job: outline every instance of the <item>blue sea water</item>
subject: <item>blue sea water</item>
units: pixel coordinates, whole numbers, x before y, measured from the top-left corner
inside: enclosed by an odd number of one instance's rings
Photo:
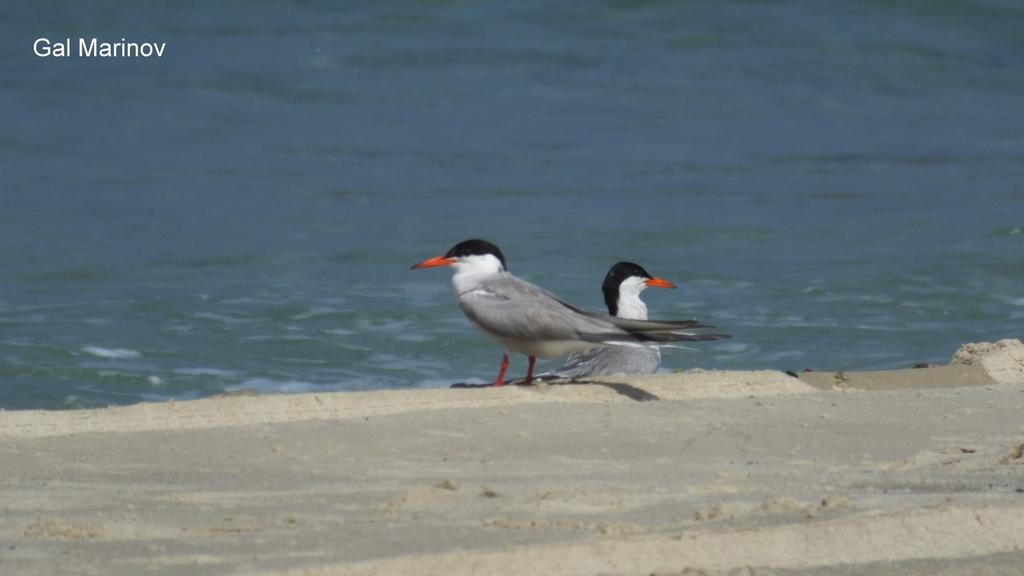
[[[0,9],[0,408],[69,408],[200,397],[238,389],[281,392],[446,386],[457,381],[489,382],[497,370],[502,350],[470,327],[454,303],[447,271],[410,271],[409,266],[471,236],[500,244],[512,271],[584,307],[601,308],[600,282],[611,263],[629,258],[682,288],[644,293],[653,318],[700,318],[735,337],[665,354],[664,368],[880,369],[946,361],[961,342],[1021,337],[1024,325],[1024,3],[1007,0],[926,0],[688,2],[611,0],[603,2],[453,2],[8,3]],[[167,42],[161,59],[39,58],[31,50],[36,37]]]

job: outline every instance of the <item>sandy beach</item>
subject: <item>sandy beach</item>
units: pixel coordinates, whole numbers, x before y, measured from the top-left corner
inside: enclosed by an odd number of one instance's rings
[[[758,574],[1024,574],[1024,344],[1015,339],[997,343],[964,345],[948,365],[885,372],[807,373],[692,371],[648,377],[495,389],[444,389],[266,396],[242,395],[81,411],[0,411],[0,572],[7,574],[523,574]]]

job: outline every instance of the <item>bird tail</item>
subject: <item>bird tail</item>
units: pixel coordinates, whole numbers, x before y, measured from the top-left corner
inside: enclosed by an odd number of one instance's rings
[[[624,334],[609,334],[581,335],[582,340],[597,343],[606,343],[612,345],[634,346],[648,344],[658,345],[663,343],[680,342],[694,342],[711,341],[731,338],[732,335],[716,333],[668,332],[654,332],[650,331],[642,332],[628,331]]]
[[[597,343],[603,343],[608,345],[637,346],[666,344],[673,342],[694,342],[711,341],[731,338],[731,335],[718,333],[703,333],[686,331],[658,330],[654,329],[646,330],[636,330],[624,329],[626,332],[585,335],[580,335],[581,340]]]
[[[695,320],[677,320],[671,321],[649,320],[639,320],[610,317],[611,322],[631,336],[642,342],[688,342],[708,341],[731,338],[729,334],[711,333],[700,331],[714,328],[714,326],[699,323]]]
[[[711,329],[715,326],[702,324],[695,320],[639,320],[616,317],[578,308],[563,302],[566,306],[583,315],[609,322],[623,332],[580,335],[581,340],[612,345],[635,343],[648,344],[687,341],[708,341],[731,338],[728,334],[694,332],[694,330]]]

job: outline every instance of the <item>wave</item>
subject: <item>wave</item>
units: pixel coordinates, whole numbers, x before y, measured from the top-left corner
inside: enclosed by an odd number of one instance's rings
[[[106,348],[90,345],[82,348],[83,352],[102,358],[115,359],[128,359],[141,357],[143,355],[139,351],[123,348]]]

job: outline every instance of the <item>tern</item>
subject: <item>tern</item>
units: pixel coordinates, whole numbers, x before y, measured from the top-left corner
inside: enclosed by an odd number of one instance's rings
[[[699,341],[720,339],[725,335],[696,333],[694,329],[711,328],[692,320],[680,321],[650,321],[616,317],[584,310],[566,302],[551,293],[508,272],[505,257],[497,246],[485,240],[471,239],[457,244],[442,256],[432,257],[413,265],[412,269],[453,267],[452,281],[458,304],[467,317],[478,329],[504,346],[505,352],[494,386],[504,386],[504,376],[509,364],[509,352],[527,355],[530,363],[524,384],[532,383],[534,365],[537,357],[548,358],[560,357],[600,346],[645,347],[679,341]]]
[[[655,374],[662,360],[659,347],[648,346],[644,347],[605,347],[593,348],[570,355],[565,364],[556,369],[537,376],[541,378],[576,378],[615,374]],[[623,261],[617,263],[610,268],[602,284],[602,291],[609,314],[616,317],[637,320],[648,320],[647,308],[639,294],[648,287],[673,289],[677,286],[669,281],[652,276],[641,266],[631,262]]]

